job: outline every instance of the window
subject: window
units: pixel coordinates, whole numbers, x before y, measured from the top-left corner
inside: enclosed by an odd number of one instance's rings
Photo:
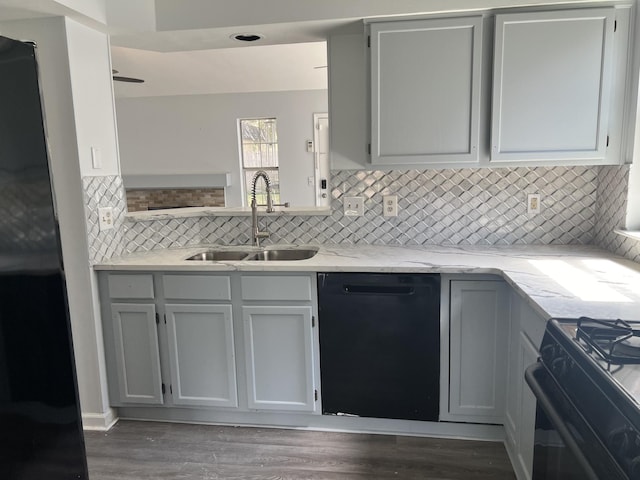
[[[276,122],[276,118],[261,118],[259,119],[241,119],[239,123],[240,135],[242,174],[244,178],[245,192],[245,205],[251,205],[252,179],[257,170],[265,170],[271,181],[273,203],[280,203],[279,167]],[[256,191],[256,200],[258,204],[266,204],[266,185],[262,180],[258,180]]]

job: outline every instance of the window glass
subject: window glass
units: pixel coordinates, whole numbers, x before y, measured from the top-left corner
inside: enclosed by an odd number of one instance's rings
[[[241,139],[241,158],[245,188],[245,195],[244,199],[245,205],[251,205],[252,180],[255,173],[259,170],[265,170],[271,181],[273,203],[280,203],[279,167],[276,118],[260,118],[258,119],[242,119],[239,124]],[[259,179],[256,186],[256,200],[258,204],[266,204],[266,186],[264,181]]]

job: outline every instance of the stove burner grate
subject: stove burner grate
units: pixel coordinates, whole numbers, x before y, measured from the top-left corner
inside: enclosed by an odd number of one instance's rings
[[[621,320],[602,320],[580,317],[577,324],[576,338],[584,343],[583,347],[589,352],[596,352],[607,364],[609,370],[611,365],[640,364],[640,324],[636,322],[628,322]]]

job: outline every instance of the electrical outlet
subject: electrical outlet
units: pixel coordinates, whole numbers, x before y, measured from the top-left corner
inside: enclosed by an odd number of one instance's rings
[[[532,215],[539,214],[541,210],[540,194],[527,194],[527,214]]]
[[[383,197],[383,216],[388,217],[394,217],[398,215],[398,210],[397,195],[387,195]]]
[[[344,205],[344,216],[362,216],[364,213],[363,201],[363,197],[345,197],[343,207]]]
[[[113,207],[98,207],[99,221],[99,230],[102,231],[108,230],[114,228]]]

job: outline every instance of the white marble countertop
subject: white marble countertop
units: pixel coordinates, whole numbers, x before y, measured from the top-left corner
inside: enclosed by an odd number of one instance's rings
[[[501,276],[519,292],[544,317],[569,317],[590,316],[596,318],[620,318],[630,320],[640,320],[640,264],[627,260],[595,247],[570,245],[562,246],[532,246],[528,245],[495,247],[465,246],[425,246],[321,245],[317,254],[312,259],[293,261],[235,261],[231,262],[187,261],[186,257],[214,248],[237,249],[237,247],[203,246],[151,251],[118,257],[94,266],[95,270],[128,271],[222,271],[323,272],[369,272],[458,273],[493,274]]]

